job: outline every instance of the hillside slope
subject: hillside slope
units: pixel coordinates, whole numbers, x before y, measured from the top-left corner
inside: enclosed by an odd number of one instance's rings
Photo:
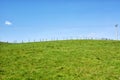
[[[111,41],[93,40],[68,40],[64,41],[50,41],[46,42],[26,43],[14,44],[6,43],[0,43],[0,80],[120,80],[120,41]]]

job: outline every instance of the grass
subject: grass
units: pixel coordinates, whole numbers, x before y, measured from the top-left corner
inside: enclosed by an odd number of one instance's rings
[[[20,44],[14,43],[15,44],[9,43],[0,43],[0,80],[120,80],[120,41],[116,41],[108,40],[109,41],[103,40],[65,40],[63,41],[52,41],[44,42],[24,43],[18,43]]]

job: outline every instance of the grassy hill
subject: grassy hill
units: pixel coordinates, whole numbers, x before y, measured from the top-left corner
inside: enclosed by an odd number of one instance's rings
[[[25,43],[18,43],[20,44],[14,43],[16,44],[8,43],[0,43],[0,80],[120,80],[120,41],[113,41],[107,40],[109,41],[101,40],[66,40],[64,41],[51,41],[45,42]]]

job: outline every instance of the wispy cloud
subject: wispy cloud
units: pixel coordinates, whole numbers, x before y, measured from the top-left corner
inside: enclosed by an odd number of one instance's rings
[[[9,25],[8,26],[12,25],[12,22],[8,21],[5,21],[5,25]]]

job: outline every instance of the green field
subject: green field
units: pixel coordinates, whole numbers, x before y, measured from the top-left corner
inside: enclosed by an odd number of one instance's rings
[[[104,40],[65,40],[61,41],[55,41],[26,43],[0,43],[0,80],[120,80],[120,41]]]

